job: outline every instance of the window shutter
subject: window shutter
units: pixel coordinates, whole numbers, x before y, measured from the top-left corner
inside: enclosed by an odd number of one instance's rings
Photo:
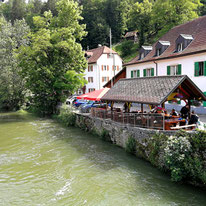
[[[93,71],[93,66],[91,66],[91,71]]]
[[[206,60],[204,63],[204,76],[206,76]]]
[[[133,73],[135,72],[131,71],[131,78],[133,78]]]
[[[91,77],[91,81],[93,84],[93,77]]]
[[[170,66],[167,66],[167,75],[170,75]]]
[[[195,62],[195,67],[194,76],[199,76],[199,62]]]
[[[181,75],[182,71],[181,73],[182,68],[180,63],[178,66],[178,68],[177,75]]]
[[[102,72],[103,70],[103,64],[102,66]]]
[[[104,82],[104,77],[102,77],[102,82]]]
[[[109,77],[107,77],[107,83],[109,81]]]
[[[206,107],[206,101],[203,101],[203,106]],[[206,96],[206,92],[204,92],[205,97]]]
[[[117,66],[117,71],[119,71],[119,66]]]
[[[146,73],[146,69],[144,69],[143,72],[143,76],[146,77],[147,76]]]
[[[107,65],[107,71],[109,71],[109,65]]]
[[[137,70],[137,77],[140,77],[140,70]]]
[[[154,68],[152,68],[151,71],[151,76],[154,76]]]
[[[112,71],[114,71],[114,64],[112,67]]]

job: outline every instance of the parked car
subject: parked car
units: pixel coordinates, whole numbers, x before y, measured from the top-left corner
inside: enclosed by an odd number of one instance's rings
[[[78,100],[78,99],[74,102],[74,106],[78,107],[83,104],[85,104],[89,101],[83,100]]]
[[[88,113],[92,110],[90,109],[94,107],[99,108],[106,108],[106,103],[105,103],[91,102],[93,103],[89,103],[82,106],[80,111],[83,113]]]
[[[77,100],[77,96],[74,96],[67,98],[66,103],[68,105],[73,105],[76,100]]]

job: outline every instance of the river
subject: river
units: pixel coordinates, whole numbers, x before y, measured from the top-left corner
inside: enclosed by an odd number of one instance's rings
[[[198,206],[205,205],[206,201],[205,191],[186,185],[182,185],[171,182],[168,176],[163,173],[146,162],[126,153],[123,149],[109,143],[103,141],[97,137],[82,131],[76,128],[66,128],[52,120],[31,117],[27,114],[10,113],[10,114],[0,114],[0,205],[5,206],[85,206],[175,206]]]

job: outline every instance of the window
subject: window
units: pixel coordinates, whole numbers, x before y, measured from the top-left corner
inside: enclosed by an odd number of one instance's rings
[[[109,66],[107,65],[102,65],[102,71],[109,71]]]
[[[113,64],[112,69],[112,71],[119,71],[119,66],[114,66]]]
[[[154,76],[154,68],[147,68],[149,69],[144,69],[143,72],[144,77],[149,77]]]
[[[178,45],[177,43],[177,52],[179,52],[183,50],[183,43],[179,43]]]
[[[141,53],[140,55],[140,59],[143,59],[144,57],[144,53]]]
[[[95,91],[95,88],[89,88],[88,91],[90,92]]]
[[[102,77],[102,82],[105,82],[109,81],[109,77]]]
[[[93,77],[88,77],[88,83],[93,83]]]
[[[140,70],[133,70],[135,71],[131,71],[131,78],[141,77],[140,76]]]
[[[181,75],[181,64],[177,65],[175,65],[167,66],[167,75]]]
[[[160,48],[156,50],[156,56],[160,56],[161,54],[161,48]]]
[[[88,66],[88,72],[93,71],[93,66]]]
[[[195,62],[195,76],[206,76],[206,62],[202,62],[204,61],[200,62]]]

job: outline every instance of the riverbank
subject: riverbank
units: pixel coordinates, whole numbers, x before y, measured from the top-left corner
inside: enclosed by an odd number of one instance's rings
[[[179,182],[185,182],[199,187],[206,188],[206,132],[202,131],[183,132],[169,131],[161,131],[132,127],[114,122],[108,119],[103,119],[91,117],[88,115],[80,114],[67,110],[67,113],[61,113],[60,115],[64,122],[68,124],[73,125],[83,130],[97,135],[103,139],[123,148],[127,151],[149,162],[156,167],[165,172],[170,174],[172,181]]]

